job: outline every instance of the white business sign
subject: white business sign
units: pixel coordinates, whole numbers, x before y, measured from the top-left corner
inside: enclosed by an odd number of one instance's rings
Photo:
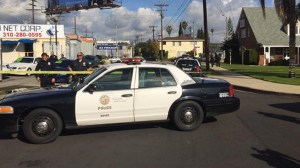
[[[55,38],[55,25],[45,25],[27,24],[0,24],[0,38],[14,38],[21,39],[28,38],[32,39],[45,38]],[[65,38],[64,31],[64,26],[62,25],[57,25],[57,38]]]

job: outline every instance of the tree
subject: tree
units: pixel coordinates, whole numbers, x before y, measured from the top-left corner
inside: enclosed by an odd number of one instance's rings
[[[289,77],[294,78],[295,76],[295,51],[295,43],[296,37],[295,33],[296,19],[296,9],[295,4],[296,4],[295,0],[274,0],[274,1],[276,12],[280,20],[282,21],[283,25],[283,26],[289,24],[290,24],[289,29],[289,52],[290,56],[289,67]],[[263,17],[265,17],[265,0],[260,0],[261,5],[263,12]]]
[[[182,27],[184,31],[185,31],[188,26],[188,23],[185,21],[182,22]]]
[[[172,31],[172,25],[171,27],[170,25],[166,27],[166,30],[169,36],[169,38]]]
[[[197,38],[204,39],[204,32],[202,28],[200,29],[198,29],[197,34]]]
[[[212,28],[211,30],[212,36],[211,43],[213,41],[213,37],[214,29]]]
[[[299,21],[300,17],[300,3],[299,1],[296,7],[296,17]]]
[[[158,42],[154,40],[154,41],[149,39],[147,42],[141,42],[136,44],[135,49],[135,55],[141,55],[146,58],[156,60],[154,59],[158,59],[159,49],[159,44]]]
[[[238,63],[239,61],[238,57],[239,55],[239,46],[240,48],[239,40],[236,34],[234,32],[231,37],[224,41],[223,46],[220,48],[223,49],[225,52],[225,58],[224,62],[226,63],[230,63],[230,53],[231,55],[231,62],[234,63]]]
[[[228,21],[227,22],[227,38],[231,38],[233,35],[234,34],[233,25],[231,18],[229,17]]]
[[[179,36],[183,36],[182,23],[180,21],[179,30]]]

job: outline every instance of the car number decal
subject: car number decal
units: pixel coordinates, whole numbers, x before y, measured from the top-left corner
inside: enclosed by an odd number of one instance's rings
[[[227,92],[225,93],[219,93],[219,98],[222,98],[229,97],[229,93]]]

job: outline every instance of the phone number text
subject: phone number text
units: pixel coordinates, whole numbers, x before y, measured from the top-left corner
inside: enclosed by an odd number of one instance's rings
[[[14,33],[10,32],[3,32],[2,36],[5,37],[13,37],[17,38],[24,37],[42,37],[42,33],[32,33],[18,32]]]

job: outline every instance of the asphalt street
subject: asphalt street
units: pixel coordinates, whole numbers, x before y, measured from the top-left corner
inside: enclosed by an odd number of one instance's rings
[[[207,119],[203,125],[197,130],[190,132],[183,132],[175,130],[169,123],[152,124],[144,124],[129,126],[119,126],[92,128],[88,128],[64,131],[62,135],[53,143],[41,145],[35,145],[27,143],[22,137],[11,139],[3,134],[0,138],[0,166],[5,168],[26,167],[43,167],[47,168],[60,167],[72,168],[77,167],[83,167],[88,168],[97,167],[114,167],[131,168],[135,167],[152,168],[164,168],[168,167],[177,168],[193,167],[214,168],[293,168],[300,167],[300,131],[299,127],[300,121],[300,98],[272,95],[266,95],[237,91],[236,94],[241,100],[241,108],[237,112]]]

